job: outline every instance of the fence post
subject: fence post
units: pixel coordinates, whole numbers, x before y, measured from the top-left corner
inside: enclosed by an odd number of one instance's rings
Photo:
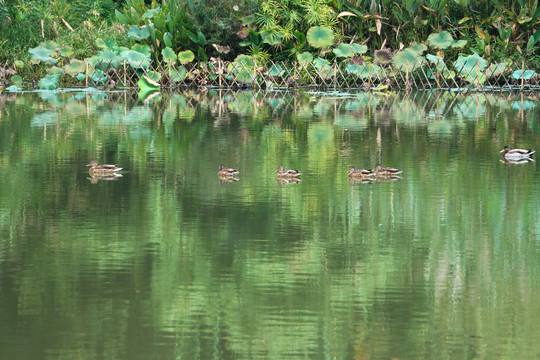
[[[89,76],[88,69],[89,68],[88,65],[88,61],[85,62],[86,66],[86,77],[85,79],[86,87],[88,87],[88,80]]]
[[[124,88],[127,88],[128,87],[126,81],[126,62],[124,57],[123,62],[123,66],[124,74],[123,72],[124,80]]]
[[[524,64],[525,62],[523,58],[522,62],[522,66],[521,83],[521,91],[523,91],[524,85]]]
[[[408,59],[406,62],[406,91],[410,90],[409,89],[409,72]]]
[[[476,65],[477,69],[475,70],[477,70],[475,82],[476,82],[476,90],[478,91],[480,86],[480,82],[479,65],[479,61],[478,59]]]
[[[218,58],[218,76],[220,90],[222,87],[222,62],[221,58]],[[220,94],[220,99],[221,97],[221,92]]]
[[[337,79],[336,81],[337,71],[337,61],[338,60],[334,59],[334,92],[336,89],[336,83]]]
[[[372,88],[371,87],[371,63],[369,63],[368,66],[368,89]]]

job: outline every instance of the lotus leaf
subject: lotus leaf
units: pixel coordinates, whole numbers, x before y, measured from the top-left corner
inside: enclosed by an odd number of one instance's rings
[[[254,81],[255,73],[255,64],[254,60],[251,56],[243,55],[239,55],[235,60],[230,71],[236,75],[236,80],[240,82],[248,83],[252,83]]]
[[[94,71],[90,73],[91,80],[96,83],[102,83],[108,80],[108,76],[103,71],[99,69],[95,69]]]
[[[466,79],[470,83],[476,83],[476,84],[485,82],[486,78],[483,72],[488,66],[488,62],[477,54],[471,54],[473,55],[466,56],[460,55],[453,65],[456,70],[458,75]]]
[[[48,74],[50,75],[54,75],[58,74],[62,75],[66,72],[64,70],[55,66],[53,66],[48,70]]]
[[[184,50],[186,51],[179,52],[178,55],[178,59],[182,65],[189,63],[194,60],[195,57],[193,52],[190,50]]]
[[[430,68],[427,73],[429,79],[436,79],[437,75],[448,79],[453,77],[453,74],[449,70],[445,63],[443,58],[430,54],[426,54],[426,58],[429,62],[435,66],[435,68]]]
[[[309,44],[314,47],[323,49],[328,47],[332,45],[334,40],[334,33],[330,28],[322,26],[314,26],[309,29],[307,33],[307,39]]]
[[[141,29],[138,27],[134,25],[132,25],[129,30],[127,35],[137,40],[144,40],[149,38],[150,34],[147,27]]]
[[[365,63],[366,64],[359,65],[359,70],[357,74],[361,79],[377,79],[381,77],[384,73],[384,72],[381,67],[375,64]]]
[[[530,70],[521,71],[523,70],[517,70],[512,73],[512,77],[515,79],[520,80],[523,78],[525,80],[529,80],[538,74],[534,71]]]
[[[142,98],[146,98],[151,94],[157,92],[160,88],[159,84],[156,85],[155,81],[152,80],[152,79],[145,75],[144,75],[138,80],[138,85],[140,89],[139,96],[142,100]]]
[[[454,42],[453,42],[451,46],[453,48],[462,48],[467,44],[467,40],[459,40]]]
[[[40,89],[49,90],[54,90],[59,86],[59,82],[61,77],[61,74],[56,74],[54,75],[49,75],[39,80],[38,85]]]
[[[249,15],[241,18],[242,22],[242,24],[246,25],[250,25],[254,23],[255,21],[255,16],[253,15]]]
[[[352,51],[359,54],[363,54],[363,53],[367,52],[368,49],[366,45],[359,44],[353,43],[352,42],[351,47]]]
[[[104,40],[100,38],[96,39],[96,44],[99,48],[106,49],[112,49],[116,47],[117,45],[117,43],[115,39],[111,37],[108,38]]]
[[[402,71],[413,71],[418,68],[422,66],[425,60],[421,55],[414,51],[408,48],[406,48],[394,55],[393,62],[398,69]]]
[[[333,49],[334,54],[338,57],[344,57],[346,58],[354,56],[354,52],[353,52],[351,44],[347,44],[341,43],[337,48]]]
[[[170,47],[167,47],[162,50],[162,52],[163,60],[168,64],[175,64],[177,60],[177,56],[174,52]]]
[[[23,90],[18,86],[16,85],[12,85],[8,87],[7,86],[6,91],[11,92],[18,92]]]
[[[510,64],[506,62],[502,62],[504,63],[490,64],[490,65],[486,71],[486,75],[488,78],[501,76],[510,66]]]
[[[152,51],[149,45],[135,44],[137,45],[132,46],[132,50],[142,53],[142,54],[147,56],[150,57],[152,53]]]
[[[428,44],[433,47],[440,49],[446,49],[451,46],[454,42],[454,41],[451,34],[447,31],[443,31],[439,33],[434,33],[430,35],[429,36],[427,40]]]
[[[14,63],[17,68],[23,68],[25,64],[24,63],[23,61],[19,60],[15,60]]]
[[[149,71],[144,75],[143,75],[147,80],[150,83],[155,86],[160,86],[160,82],[162,77],[162,74],[158,72],[154,71]]]
[[[271,76],[282,76],[285,72],[285,70],[279,64],[275,64],[270,67],[270,69],[264,74]]]
[[[265,43],[273,46],[282,43],[283,36],[284,35],[276,31],[263,30],[260,33],[262,40]]]
[[[317,58],[313,60],[313,64],[317,70],[319,70],[323,68],[325,66],[329,66],[329,61],[325,59],[318,57]]]
[[[311,53],[307,52],[304,52],[300,54],[297,54],[297,60],[302,63],[308,63],[312,62],[313,58],[313,56]]]
[[[64,45],[59,48],[59,53],[64,57],[69,57],[73,56],[74,52],[73,48],[71,46],[67,45]]]
[[[187,74],[186,70],[183,66],[178,69],[172,69],[170,73],[171,81],[174,83],[180,82],[184,80],[186,78],[186,74]]]
[[[117,68],[120,64],[123,59],[119,55],[117,51],[109,49],[105,49],[98,52],[97,57],[98,55],[97,61],[93,62],[95,66],[103,70],[109,69],[110,67]]]
[[[42,42],[38,45],[45,48],[46,48],[52,51],[56,51],[57,47],[58,49],[58,44],[55,42],[51,40],[46,40],[48,41]]]
[[[421,55],[427,50],[427,46],[426,45],[422,43],[417,43],[415,42],[411,44],[410,45],[408,48],[416,52]]]
[[[80,81],[82,81],[86,79],[86,75],[82,73],[78,73],[76,76],[76,78]]]
[[[130,66],[135,69],[145,69],[149,67],[150,65],[150,57],[139,52],[132,50],[128,50],[123,52],[122,51],[121,55],[126,61],[126,63]]]
[[[350,74],[355,74],[355,75],[360,73],[360,65],[356,64],[348,63],[345,67],[345,71]]]
[[[52,64],[57,64],[58,60],[50,56],[54,54],[54,51],[45,47],[39,46],[40,47],[28,49],[30,54],[33,59]]]
[[[23,80],[21,76],[19,75],[14,75],[16,76],[12,76],[11,80],[14,84],[18,85],[22,84]]]

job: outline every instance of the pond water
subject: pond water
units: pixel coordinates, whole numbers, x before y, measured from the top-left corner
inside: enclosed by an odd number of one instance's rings
[[[425,93],[399,94],[280,92],[189,91],[162,95],[145,102],[127,93],[34,93],[0,96],[0,359],[449,359],[540,358],[540,173],[538,163],[506,164],[498,152],[505,146],[540,149],[540,101],[534,95]],[[347,178],[347,167],[372,168],[378,163],[403,170],[400,178],[351,183]],[[122,166],[121,178],[91,178],[85,165],[94,159],[101,162]],[[277,182],[276,169],[279,165],[303,171],[299,183]],[[220,163],[240,170],[237,181],[220,181],[217,174]]]

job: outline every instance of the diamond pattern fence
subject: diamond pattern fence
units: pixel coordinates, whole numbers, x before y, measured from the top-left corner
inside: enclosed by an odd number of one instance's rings
[[[180,65],[142,61],[125,60],[121,63],[117,61],[97,61],[80,66],[77,73],[71,69],[62,74],[57,85],[63,87],[76,86],[114,88],[136,88],[140,79],[144,77],[164,88],[191,87],[243,88],[279,88],[294,87],[348,89],[375,89],[388,88],[400,90],[447,90],[454,89],[468,91],[540,91],[540,69],[533,69],[524,63],[516,65],[500,64],[488,67],[478,64],[463,64],[460,68],[450,67],[441,62],[435,63],[425,62],[419,65],[381,65],[365,63],[357,64],[350,62],[309,62],[305,63],[271,62],[260,64],[256,62],[227,62],[214,58],[213,61]],[[15,64],[0,63],[0,83],[4,88],[13,84],[13,78],[18,72]],[[25,82],[37,88],[39,82],[35,80]]]

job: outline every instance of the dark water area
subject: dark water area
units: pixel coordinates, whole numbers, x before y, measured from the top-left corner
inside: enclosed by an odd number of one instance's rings
[[[536,162],[507,163],[498,152],[505,146],[540,149],[540,101],[536,95],[420,93],[219,92],[213,91],[163,94],[146,102],[126,93],[36,93],[0,95],[0,359],[449,359],[540,358],[540,172]],[[349,166],[370,170],[378,163],[403,170],[399,177],[351,182],[346,175]],[[91,177],[86,166],[92,160],[119,165],[121,177]],[[299,182],[277,181],[276,170],[279,165],[302,171]],[[237,182],[217,177],[219,164],[238,169]]]

